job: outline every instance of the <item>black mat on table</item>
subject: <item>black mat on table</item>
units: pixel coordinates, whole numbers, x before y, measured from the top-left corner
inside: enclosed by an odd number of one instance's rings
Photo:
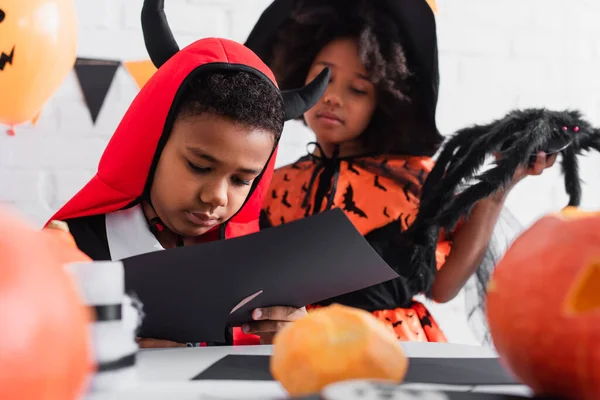
[[[439,400],[439,392],[445,395],[447,400],[565,400],[563,399],[544,397],[527,397],[516,395],[499,394],[451,391],[437,391],[437,395],[433,397],[429,397],[421,391],[411,391],[419,395],[410,398],[397,396],[395,397],[390,396],[380,397],[380,399],[391,400],[402,400],[407,399],[411,400],[415,399],[422,400]],[[289,398],[289,400],[326,400],[319,395],[309,395],[311,396]],[[347,400],[359,400],[361,397],[357,397]]]
[[[439,393],[445,394],[447,400],[563,400],[561,399],[542,397],[527,397],[516,395],[497,394],[489,393],[483,393],[451,391],[436,391],[437,396],[430,397],[423,393],[425,391],[410,391],[419,395],[410,398],[397,396],[395,397],[388,395],[379,398],[383,400],[402,400],[407,399],[411,400],[415,399],[422,400],[440,400]],[[326,400],[319,395],[309,395],[311,396],[289,398],[289,400]],[[347,400],[358,400],[361,398],[357,396],[356,398],[352,398]]]
[[[455,385],[519,385],[520,383],[507,373],[496,358],[410,358],[408,371],[404,380],[405,383],[421,383]],[[259,380],[268,381],[274,380],[269,371],[270,357],[265,355],[227,355],[196,376],[191,380],[246,380],[255,381]]]

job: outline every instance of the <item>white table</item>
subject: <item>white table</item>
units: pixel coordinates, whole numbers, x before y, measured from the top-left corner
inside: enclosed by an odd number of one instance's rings
[[[125,386],[116,391],[90,394],[85,398],[91,400],[121,399],[136,400],[140,399],[199,400],[272,400],[285,398],[287,394],[276,381],[213,381],[205,380],[191,381],[192,378],[226,355],[231,354],[254,355],[271,355],[273,346],[240,346],[238,347],[221,347],[154,349],[141,350],[138,354],[138,359],[135,375],[131,376],[128,384],[124,384],[124,378],[120,380]],[[488,348],[464,345],[432,343],[401,342],[408,357],[456,357],[475,358],[496,357],[496,353]],[[520,385],[506,386],[487,386],[483,387],[413,384],[407,384],[405,388],[491,392],[530,396],[529,388]]]

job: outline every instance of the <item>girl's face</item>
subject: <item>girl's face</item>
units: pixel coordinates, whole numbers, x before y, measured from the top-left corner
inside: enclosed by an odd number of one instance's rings
[[[359,57],[357,42],[350,38],[343,38],[332,41],[319,52],[312,64],[306,80],[307,83],[316,77],[324,67],[329,67],[331,71],[331,78],[327,90],[318,103],[303,115],[307,124],[315,133],[318,143],[322,146],[326,153],[330,153],[332,145],[340,144],[340,155],[346,155],[363,150],[357,139],[368,126],[376,106],[376,91],[374,86],[367,77],[367,72]]]

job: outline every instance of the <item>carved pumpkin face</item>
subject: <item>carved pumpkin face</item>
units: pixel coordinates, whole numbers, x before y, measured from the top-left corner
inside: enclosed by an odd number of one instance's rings
[[[516,239],[495,269],[487,294],[487,309],[490,332],[501,360],[522,382],[532,388],[536,394],[569,399],[590,400],[600,398],[600,213],[586,212],[571,207],[559,213],[543,217]]]
[[[0,123],[11,126],[29,121],[36,117],[42,107],[59,87],[75,63],[77,42],[76,15],[73,0],[5,0],[0,3],[0,94]]]
[[[76,400],[86,389],[86,379],[94,368],[88,325],[93,317],[88,309],[83,305],[74,282],[63,266],[67,263],[75,261],[90,261],[87,257],[72,245],[69,232],[52,229],[40,231],[28,226],[11,212],[0,207],[0,327],[0,399],[53,399]]]

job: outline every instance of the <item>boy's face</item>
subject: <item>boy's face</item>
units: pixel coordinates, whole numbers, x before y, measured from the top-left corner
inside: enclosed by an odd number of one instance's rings
[[[331,70],[331,78],[327,90],[318,103],[303,115],[308,125],[314,132],[320,144],[339,144],[356,140],[368,126],[376,106],[376,91],[374,86],[367,77],[367,72],[359,57],[357,42],[349,37],[332,41],[320,51],[313,62],[308,74],[306,82],[312,81],[327,65]]]
[[[152,185],[151,194],[152,204],[158,216],[171,231],[186,237],[198,236],[230,218],[241,208],[247,197],[254,181],[265,167],[274,146],[274,139],[271,133],[263,130],[250,128],[214,114],[205,113],[197,116],[188,116],[177,119],[159,160]]]

